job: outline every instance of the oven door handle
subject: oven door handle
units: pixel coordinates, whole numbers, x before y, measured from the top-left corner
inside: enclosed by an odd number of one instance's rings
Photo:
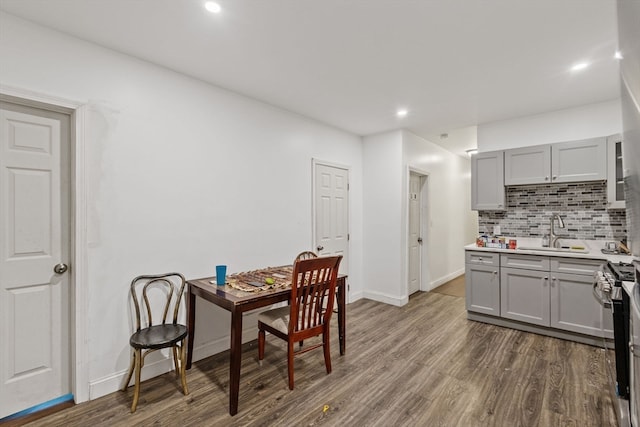
[[[598,283],[596,280],[593,284],[593,288],[592,289],[594,297],[600,304],[602,306],[605,308],[609,308],[613,307],[611,302],[604,299],[601,292],[600,291],[599,293],[597,287]]]

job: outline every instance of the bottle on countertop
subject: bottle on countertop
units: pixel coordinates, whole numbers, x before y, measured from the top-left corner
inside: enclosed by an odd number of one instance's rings
[[[544,234],[542,238],[542,247],[549,247],[549,235]]]

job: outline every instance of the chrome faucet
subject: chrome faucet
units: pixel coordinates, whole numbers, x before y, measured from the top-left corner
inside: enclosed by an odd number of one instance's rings
[[[557,219],[559,228],[564,228],[565,226],[564,221],[558,213],[552,213],[550,221],[549,247],[554,248],[558,247],[560,237],[555,234],[554,225],[554,220]]]

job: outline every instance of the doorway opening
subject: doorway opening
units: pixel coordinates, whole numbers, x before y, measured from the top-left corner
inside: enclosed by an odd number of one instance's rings
[[[427,256],[428,238],[428,196],[427,191],[428,187],[427,183],[428,177],[426,173],[410,169],[409,173],[408,192],[408,224],[407,231],[407,295],[411,295],[419,291],[426,289],[425,281],[428,280]]]

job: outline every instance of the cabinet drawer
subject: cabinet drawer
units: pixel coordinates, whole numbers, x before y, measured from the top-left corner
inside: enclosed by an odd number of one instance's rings
[[[549,271],[549,258],[544,256],[513,254],[502,254],[500,262],[502,267],[518,268],[532,270],[545,271]]]
[[[497,253],[477,251],[466,251],[466,264],[483,265],[489,265],[497,267],[499,266],[499,254]]]
[[[602,265],[605,261],[597,260],[573,258],[559,258],[553,257],[550,261],[550,270],[554,272],[576,274],[593,276],[595,272],[601,269]]]

